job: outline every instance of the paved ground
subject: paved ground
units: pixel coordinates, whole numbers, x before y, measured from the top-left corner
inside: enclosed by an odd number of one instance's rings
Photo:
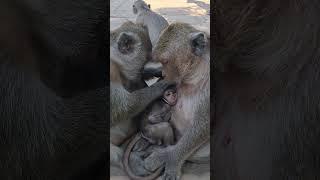
[[[201,30],[205,30],[209,32],[210,21],[209,12],[210,7],[209,0],[144,0],[149,4],[151,4],[151,9],[165,17],[170,23],[176,21],[189,23]],[[128,20],[135,21],[135,16],[132,11],[133,0],[111,0],[110,3],[111,8],[110,13],[111,18],[110,21],[110,29],[113,29],[121,25],[124,21]]]
[[[210,10],[209,0],[145,0],[147,4],[151,4],[151,9],[165,17],[170,23],[175,22],[184,22],[189,23],[198,29],[203,31],[210,32],[210,23],[209,8]],[[116,28],[126,21],[126,20],[135,21],[135,16],[132,11],[133,0],[110,0],[110,18],[110,31]],[[182,177],[183,180],[210,180],[210,174],[204,174],[201,176],[196,176],[189,174]],[[112,176],[109,180],[129,180],[127,177],[121,176]],[[112,168],[111,167],[111,171],[116,172],[116,169]],[[118,174],[114,173],[112,174]]]

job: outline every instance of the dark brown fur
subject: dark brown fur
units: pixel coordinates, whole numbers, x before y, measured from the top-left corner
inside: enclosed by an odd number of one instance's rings
[[[320,172],[320,147],[319,143],[320,135],[320,111],[319,107],[320,101],[320,62],[320,29],[319,18],[320,14],[319,1],[277,0],[264,1],[254,0],[247,1],[243,0],[234,0],[226,1],[220,0],[215,2],[216,7],[215,16],[215,27],[212,31],[216,38],[213,50],[216,54],[215,61],[218,65],[215,72],[216,86],[216,111],[214,132],[215,139],[213,147],[214,158],[213,163],[214,179],[232,180],[236,179],[241,180],[254,179],[264,180],[275,179],[320,179]]]

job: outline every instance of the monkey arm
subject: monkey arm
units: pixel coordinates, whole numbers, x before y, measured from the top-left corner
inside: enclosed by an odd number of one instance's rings
[[[209,103],[207,103],[199,106],[196,112],[197,115],[192,126],[183,135],[178,141],[176,145],[170,146],[163,150],[157,151],[151,154],[145,161],[145,167],[149,170],[153,171],[164,163],[165,167],[165,172],[164,177],[176,178],[179,179],[182,166],[185,160],[191,155],[202,145],[208,141],[210,137],[210,124]]]
[[[131,93],[124,89],[122,86],[111,83],[110,97],[111,107],[111,126],[115,124],[120,120],[129,119],[137,115],[141,112],[152,102],[156,99],[163,95],[164,91],[169,87],[174,84],[166,81],[162,81],[156,83],[150,87],[148,87],[135,91]]]
[[[179,166],[182,166],[183,162],[192,154],[202,145],[208,141],[210,137],[210,117],[208,109],[209,109],[209,105],[208,108],[202,109],[205,107],[200,107],[196,114],[197,114],[196,119],[195,119],[193,124],[183,135],[179,140],[176,145],[173,146],[172,149],[168,155],[170,156],[174,156],[177,161],[179,164]]]
[[[152,124],[156,124],[159,123],[164,122],[164,121],[163,117],[159,114],[154,114],[156,115],[149,115],[148,118],[148,122]]]
[[[165,114],[163,118],[163,122],[169,122],[169,121],[171,118],[172,114],[170,110],[168,110]]]
[[[152,124],[155,124],[163,122],[168,122],[171,117],[170,107],[163,107],[166,105],[162,105],[164,106],[159,108],[161,109],[154,109],[154,107],[150,113],[149,112],[147,119],[148,117],[148,122]]]

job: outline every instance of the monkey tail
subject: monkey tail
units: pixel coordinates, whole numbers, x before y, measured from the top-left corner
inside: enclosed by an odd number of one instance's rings
[[[123,161],[124,169],[127,174],[130,178],[130,179],[135,180],[153,180],[160,176],[160,174],[163,168],[158,168],[154,173],[149,175],[150,176],[137,176],[132,172],[130,167],[129,164],[130,155],[131,151],[138,140],[140,140],[142,137],[141,133],[139,133],[135,135],[134,139],[130,141],[130,142],[125,150],[125,153],[123,157]]]

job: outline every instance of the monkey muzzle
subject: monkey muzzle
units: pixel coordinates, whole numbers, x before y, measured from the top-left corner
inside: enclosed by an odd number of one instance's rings
[[[177,101],[177,92],[175,88],[170,89],[166,90],[165,94],[162,98],[163,101],[167,104],[171,106],[172,106],[176,105]]]

